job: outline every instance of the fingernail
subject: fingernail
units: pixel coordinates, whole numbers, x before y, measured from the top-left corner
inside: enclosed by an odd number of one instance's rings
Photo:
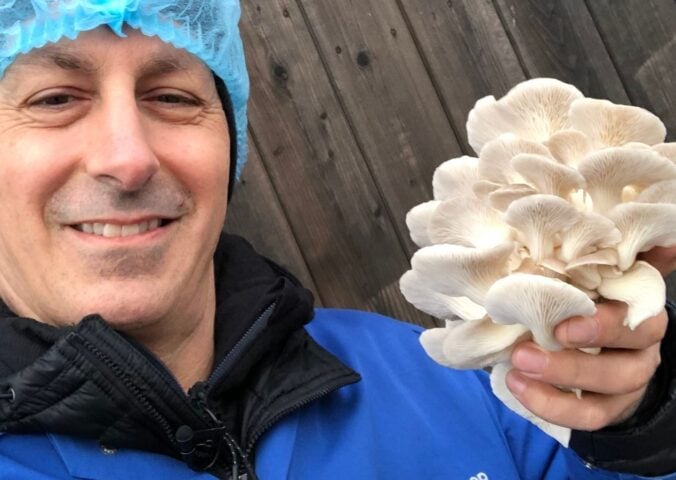
[[[522,394],[526,387],[526,381],[519,375],[512,371],[507,375],[506,379],[506,383],[509,389],[514,395],[518,395]]]
[[[534,348],[528,347],[524,347],[517,350],[512,359],[513,365],[519,370],[525,372],[538,374],[543,372],[546,366],[547,358],[544,353]]]
[[[596,337],[598,333],[598,324],[594,319],[586,317],[576,318],[569,321],[566,329],[567,337],[567,341],[570,343],[586,345],[593,341]]]

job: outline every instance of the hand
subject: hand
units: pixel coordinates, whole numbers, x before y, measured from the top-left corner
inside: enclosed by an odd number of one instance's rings
[[[551,423],[579,430],[597,430],[628,418],[639,404],[660,360],[660,342],[665,333],[667,320],[666,311],[643,322],[636,330],[632,331],[622,324],[626,311],[626,305],[619,302],[608,302],[597,305],[597,313],[592,317],[575,317],[561,323],[555,330],[556,337],[566,349],[558,352],[549,352],[529,341],[516,346],[512,356],[512,362],[515,368],[507,375],[507,386],[521,403],[536,415]],[[582,347],[604,347],[600,355],[592,355],[576,349]],[[556,386],[583,389],[582,398],[578,399],[574,393],[560,390]]]
[[[511,358],[515,368],[507,375],[507,386],[521,403],[533,413],[549,422],[574,429],[591,431],[621,422],[631,416],[637,408],[660,361],[660,343],[665,333],[668,319],[666,311],[646,320],[634,332],[622,324],[628,308],[623,303],[608,301],[597,304],[597,313],[592,317],[574,317],[559,324],[555,330],[555,336],[565,349],[558,352],[549,352],[530,342],[524,342],[515,348]],[[676,247],[654,249],[642,255],[642,259],[651,263],[665,276],[676,269]],[[555,386],[583,389],[582,399],[578,399],[574,393],[561,390]],[[600,355],[592,355],[576,349],[587,347],[602,347]]]

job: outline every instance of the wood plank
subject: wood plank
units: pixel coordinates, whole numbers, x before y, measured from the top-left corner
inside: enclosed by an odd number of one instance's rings
[[[224,230],[230,233],[240,235],[248,240],[258,252],[286,268],[302,282],[304,286],[312,291],[317,305],[321,305],[322,301],[314,281],[310,273],[268,176],[263,166],[257,149],[250,139],[250,148],[247,162],[228,209]]]
[[[265,2],[243,1],[243,37],[247,47],[252,84],[252,99],[250,103],[250,122],[264,163],[279,197],[324,303],[328,305],[370,309],[418,323],[429,322],[428,318],[417,311],[398,295],[398,279],[408,267],[408,261],[385,206],[345,117],[297,4],[278,0],[269,0]]]
[[[629,104],[629,99],[611,61],[591,16],[583,0],[495,0],[496,5],[528,76],[533,77],[552,77],[574,85],[587,96],[607,99],[617,103]]]
[[[606,0],[594,0],[587,3],[617,69],[627,89],[633,104],[646,108],[660,117],[667,127],[667,141],[676,141],[676,80],[673,75],[676,70],[676,2],[665,0],[626,0],[621,2]],[[667,280],[669,298],[676,299],[676,274],[672,274]]]
[[[415,38],[445,107],[452,120],[465,152],[474,155],[467,141],[466,128],[467,115],[478,99],[487,95],[502,96],[514,85],[526,79],[517,57],[491,0],[454,1],[444,0],[399,0],[402,9],[414,33]]]
[[[406,244],[409,255],[417,249],[410,240],[404,216],[414,206],[432,198],[431,180],[435,168],[445,160],[463,155],[454,133],[403,17],[396,3],[379,0],[298,0],[319,48],[320,54],[336,90],[360,149],[384,199],[402,242]]]
[[[648,109],[660,117],[667,127],[669,141],[676,141],[676,27],[676,2],[667,0],[626,0],[621,2],[605,0],[595,0],[588,3],[602,36],[634,104]]]

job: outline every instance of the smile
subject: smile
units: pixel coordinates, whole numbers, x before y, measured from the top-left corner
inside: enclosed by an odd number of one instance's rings
[[[155,218],[150,220],[132,224],[124,224],[93,222],[95,223],[83,223],[71,225],[72,228],[81,232],[94,235],[108,238],[125,237],[141,234],[152,231],[169,224],[172,220]]]

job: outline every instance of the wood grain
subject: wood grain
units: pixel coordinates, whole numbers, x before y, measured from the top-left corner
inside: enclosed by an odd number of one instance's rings
[[[583,0],[495,0],[495,4],[503,20],[504,25],[510,36],[528,77],[552,77],[574,85],[587,96],[607,99],[617,103],[628,104],[629,100],[592,18]]]
[[[512,87],[526,78],[499,18],[490,0],[460,1],[436,0],[399,0],[403,11],[439,94],[465,152],[471,155],[475,155],[468,143],[465,126],[468,114],[477,100],[487,95],[502,96]]]
[[[335,93],[302,15],[296,4],[278,0],[243,3],[243,37],[248,49],[252,88],[252,100],[250,104],[250,123],[264,163],[316,285],[320,296],[327,305],[373,309],[400,318],[421,323],[429,320],[397,295],[399,277],[408,267],[408,261],[383,201]]]
[[[235,188],[235,192],[228,209],[224,231],[240,235],[248,240],[258,252],[286,268],[299,278],[305,287],[313,291],[317,305],[321,305],[322,301],[314,281],[302,255],[290,226],[282,209],[277,195],[263,166],[257,149],[251,140],[248,161],[241,178]]]
[[[604,39],[609,52],[634,104],[648,109],[660,117],[668,128],[668,141],[676,142],[676,2],[668,0],[625,0],[620,2],[605,0],[593,0],[588,3],[600,32]]]
[[[448,158],[462,156],[453,131],[406,24],[396,3],[379,0],[299,0],[333,85],[369,170],[385,202],[385,206],[409,255],[416,249],[410,241],[404,215],[414,206],[431,198],[431,180],[435,168]]]
[[[675,3],[669,0],[395,0],[388,2],[374,0],[243,0],[243,27],[252,80],[251,123],[260,154],[232,206],[229,226],[253,239],[258,248],[286,264],[314,288],[325,305],[375,310],[409,321],[430,324],[427,317],[414,311],[401,297],[396,283],[407,267],[412,248],[402,221],[407,210],[430,197],[431,175],[437,164],[462,152],[471,153],[465,137],[466,116],[478,98],[491,94],[499,97],[515,84],[529,77],[549,75],[574,84],[587,95],[644,106],[662,117],[674,139]],[[669,281],[671,296],[676,295],[676,278]],[[261,192],[251,183],[264,182]]]

